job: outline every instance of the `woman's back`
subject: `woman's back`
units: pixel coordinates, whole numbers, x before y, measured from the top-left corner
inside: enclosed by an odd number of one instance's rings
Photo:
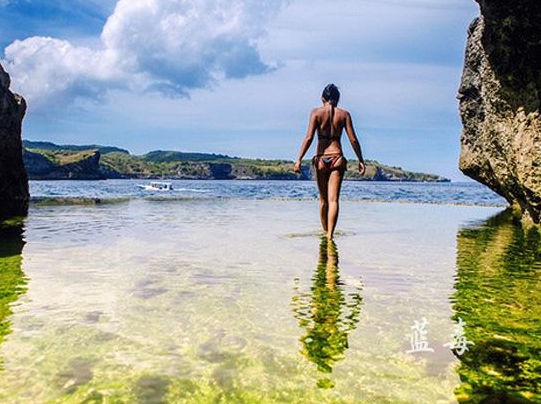
[[[336,107],[328,106],[313,109],[317,122],[317,132],[318,138],[317,153],[322,154],[325,152],[341,152],[341,136],[346,123],[348,113],[346,110]]]

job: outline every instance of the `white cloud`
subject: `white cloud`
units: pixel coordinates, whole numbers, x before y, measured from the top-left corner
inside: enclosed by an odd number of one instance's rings
[[[61,95],[76,95],[94,97],[98,96],[106,85],[115,85],[115,79],[119,79],[123,75],[114,66],[114,58],[110,51],[95,51],[85,47],[74,47],[70,42],[46,37],[32,37],[22,41],[16,41],[5,49],[5,57],[6,69],[11,73],[13,87],[25,95],[28,99],[41,101],[41,97],[47,97],[47,102],[53,101]]]
[[[187,96],[190,90],[209,86],[223,78],[241,78],[251,75],[258,75],[272,70],[272,66],[262,60],[255,41],[263,35],[265,22],[279,10],[286,0],[120,0],[104,26],[101,37],[102,47],[98,49],[76,46],[67,41],[44,37],[33,37],[13,43],[6,48],[3,63],[12,76],[13,88],[24,95],[38,107],[53,99],[69,101],[79,97],[95,98],[109,88],[114,87],[138,88],[144,91],[153,90],[173,96]]]

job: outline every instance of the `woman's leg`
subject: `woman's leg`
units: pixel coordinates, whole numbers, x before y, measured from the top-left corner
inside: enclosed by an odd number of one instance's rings
[[[327,236],[329,239],[333,239],[335,229],[337,222],[339,210],[339,199],[341,186],[345,171],[341,170],[333,170],[330,174],[328,182],[328,215]]]
[[[327,233],[328,225],[328,185],[329,173],[323,171],[320,167],[316,165],[315,167],[316,177],[320,198],[320,218],[324,233]]]

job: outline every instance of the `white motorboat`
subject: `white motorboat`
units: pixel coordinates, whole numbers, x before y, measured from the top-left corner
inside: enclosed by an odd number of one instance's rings
[[[142,189],[150,191],[172,191],[173,189],[172,183],[168,182],[161,182],[153,181],[148,184],[138,184],[137,186]]]

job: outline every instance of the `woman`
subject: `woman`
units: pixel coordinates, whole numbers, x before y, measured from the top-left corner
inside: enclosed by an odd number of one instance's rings
[[[348,111],[337,107],[340,97],[340,92],[334,84],[329,84],[324,88],[321,99],[324,106],[312,110],[307,134],[302,144],[299,156],[294,167],[295,173],[300,173],[302,159],[310,147],[317,130],[318,142],[316,154],[312,160],[315,169],[317,182],[320,195],[320,216],[323,229],[329,239],[333,238],[338,216],[339,207],[338,203],[341,185],[347,166],[347,161],[342,153],[341,138],[342,133],[345,128],[353,149],[359,160],[358,170],[361,176],[365,174],[365,166],[360,145],[354,130],[351,117]]]

